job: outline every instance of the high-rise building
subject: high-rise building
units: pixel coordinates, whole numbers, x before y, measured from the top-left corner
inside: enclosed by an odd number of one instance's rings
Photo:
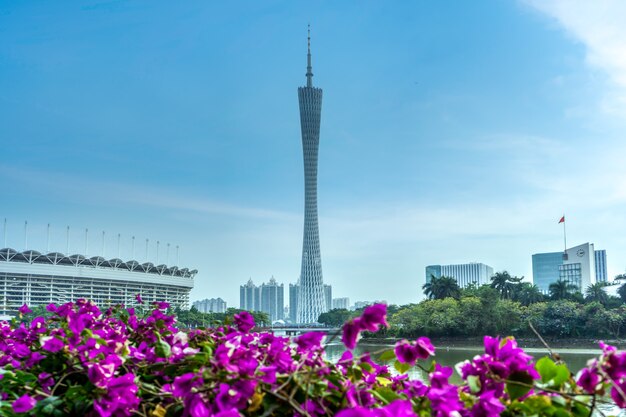
[[[607,268],[606,259],[606,250],[595,250],[595,260],[596,278],[596,282],[607,282],[608,280]]]
[[[431,265],[426,267],[426,283],[430,282],[433,276],[437,278],[441,277],[442,276],[441,269],[441,265]]]
[[[284,319],[284,284],[278,284],[273,276],[268,283],[263,283],[259,286],[254,285],[251,279],[244,285],[240,287],[240,308],[249,311],[260,311],[268,314],[271,322]]]
[[[205,313],[224,313],[227,308],[227,304],[223,299],[219,298],[212,298],[210,299],[206,299],[193,302],[193,306],[200,312]]]
[[[492,267],[482,263],[469,263],[465,264],[445,265],[431,265],[426,267],[426,283],[430,282],[431,277],[439,278],[443,276],[451,277],[455,278],[458,284],[461,288],[465,288],[471,284],[481,285],[490,283],[490,279],[494,275],[494,271]]]
[[[264,312],[268,314],[271,322],[284,319],[284,284],[278,284],[273,276],[272,276],[268,284],[263,283],[259,288],[260,290],[261,306],[260,311]]]
[[[567,249],[563,252],[540,253],[532,255],[533,271],[533,283],[539,287],[541,291],[547,294],[549,291],[549,286],[560,279],[572,283],[577,287],[579,291],[584,292],[589,285],[606,279],[606,254],[605,250],[594,251],[594,244],[586,243]]]
[[[335,309],[349,309],[350,304],[349,299],[348,297],[341,297],[339,298],[334,298],[332,302],[332,308]]]
[[[260,293],[260,289],[254,284],[251,277],[246,284],[240,287],[240,308],[244,310],[251,311],[260,311],[261,307]]]
[[[563,263],[563,252],[554,252],[552,253],[541,253],[532,255],[533,280],[533,284],[538,286],[541,291],[547,295],[550,284],[556,282],[559,278],[559,268]]]
[[[289,318],[291,322],[296,323],[297,321],[298,300],[299,294],[299,290],[300,286],[296,283],[297,284],[289,284]]]
[[[332,308],[332,300],[333,302],[332,293],[332,286],[328,284],[324,284],[325,305],[325,312],[330,311]]]
[[[304,164],[305,186],[305,203],[304,226],[301,271],[299,283],[297,316],[295,320],[299,323],[313,323],[317,322],[319,315],[327,310],[324,291],[319,234],[317,202],[317,178],[319,139],[322,99],[322,89],[313,87],[310,42],[310,30],[309,32],[307,62],[307,87],[299,87],[298,92]]]

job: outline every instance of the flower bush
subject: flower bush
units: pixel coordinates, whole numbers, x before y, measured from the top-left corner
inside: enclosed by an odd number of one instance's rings
[[[402,340],[392,349],[383,352],[376,359],[391,366],[376,363],[369,354],[357,356],[353,352],[362,331],[373,332],[387,325],[385,304],[367,307],[361,316],[348,321],[343,328],[342,340],[348,349],[337,362],[325,359],[324,336],[321,332],[306,333],[292,340],[266,332],[254,332],[254,319],[246,312],[238,313],[232,322],[210,329],[182,330],[176,328],[176,317],[166,314],[168,303],[154,303],[152,307],[141,312],[119,306],[102,311],[91,301],[79,300],[62,306],[48,305],[51,317],[0,323],[0,415],[74,416],[189,416],[193,417],[288,416],[388,417],[395,416],[477,417],[514,416],[589,417],[601,402],[613,401],[619,407],[626,408],[626,354],[602,343],[602,354],[574,376],[564,364],[545,357],[536,362],[517,345],[514,339],[485,337],[485,353],[457,365],[458,385],[450,380],[455,370],[436,363],[432,358],[437,351],[425,336],[414,341]],[[423,370],[424,380],[411,378],[407,372],[415,365]],[[24,305],[19,314],[27,314],[30,310]]]

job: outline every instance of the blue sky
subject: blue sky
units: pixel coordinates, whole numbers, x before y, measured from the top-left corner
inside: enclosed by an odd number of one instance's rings
[[[46,223],[52,223],[52,249],[65,250],[65,226],[71,225],[71,252],[84,252],[84,228],[90,228],[89,255],[101,252],[101,231],[107,231],[105,254],[117,255],[116,234],[122,234],[121,258],[130,258],[130,235],[138,237],[136,259],[144,261],[143,241],[150,238],[150,260],[156,261],[155,241],[161,241],[160,263],[165,261],[165,244],[181,245],[180,264],[199,270],[191,299],[219,296],[238,307],[238,287],[250,277],[258,284],[273,276],[282,283],[295,282],[299,274],[303,215],[303,170],[296,88],[305,82],[307,22],[312,24],[314,84],[324,89],[319,168],[319,214],[324,279],[334,287],[334,295],[359,300],[383,299],[397,304],[419,300],[426,264],[479,261],[530,278],[532,253],[562,250],[562,230],[556,222],[566,212],[569,242],[573,245],[589,241],[606,250],[610,276],[626,270],[626,143],[626,28],[626,6],[617,1],[491,1],[475,2],[232,2],[176,2],[138,1],[78,2],[0,1],[0,217],[8,218],[8,246],[23,249],[23,220],[29,220],[29,247],[45,250]]]

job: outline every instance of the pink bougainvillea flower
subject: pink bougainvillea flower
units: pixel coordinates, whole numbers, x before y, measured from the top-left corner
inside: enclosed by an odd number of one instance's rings
[[[351,350],[355,348],[360,335],[361,329],[360,318],[355,318],[350,320],[343,325],[342,334],[342,341],[347,348]]]
[[[36,400],[28,395],[29,394],[24,394],[13,402],[12,407],[14,412],[19,413],[25,413],[33,409],[36,404]]]
[[[24,315],[25,314],[32,313],[32,310],[25,304],[23,304],[18,310],[19,313]]]
[[[246,333],[252,329],[256,325],[253,317],[248,311],[243,311],[234,315],[234,320],[237,327],[240,331]]]
[[[372,332],[378,331],[380,326],[389,327],[389,325],[386,320],[387,310],[387,306],[384,304],[374,304],[365,308],[361,317],[361,329]]]

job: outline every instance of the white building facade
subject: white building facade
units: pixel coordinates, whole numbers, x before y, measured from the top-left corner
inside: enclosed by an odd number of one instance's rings
[[[226,312],[227,308],[227,304],[223,299],[219,298],[213,298],[209,299],[199,300],[193,302],[193,306],[200,312],[205,313],[222,313]]]
[[[92,300],[100,306],[120,304],[131,306],[138,304],[135,298],[138,293],[144,302],[163,301],[169,302],[173,307],[188,308],[189,296],[197,271],[174,266],[156,265],[148,262],[141,264],[133,260],[124,262],[120,259],[106,259],[102,257],[87,257],[77,254],[69,256],[57,252],[45,254],[32,250],[21,252],[8,248],[0,249],[0,315],[15,315],[19,307],[24,304],[34,306],[72,302],[80,298]]]
[[[479,286],[485,284],[489,284],[494,273],[494,271],[492,267],[482,263],[469,263],[465,264],[439,265],[430,265],[426,267],[426,282],[430,282],[433,276],[438,279],[443,276],[456,278],[455,279],[461,288],[465,288],[471,284],[475,284]]]

